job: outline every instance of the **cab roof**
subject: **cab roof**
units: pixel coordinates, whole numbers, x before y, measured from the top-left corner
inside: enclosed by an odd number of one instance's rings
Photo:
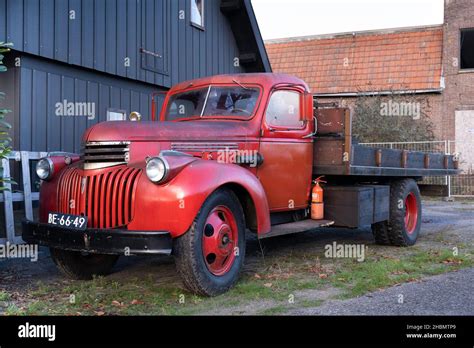
[[[236,81],[244,85],[249,84],[257,84],[261,85],[266,89],[278,84],[288,84],[301,85],[305,87],[305,89],[309,91],[308,85],[302,80],[296,77],[287,74],[271,73],[246,73],[244,74],[232,74],[218,75],[185,81],[176,85],[171,88],[170,92],[173,92],[186,89],[191,87],[204,86],[212,84],[232,84]]]

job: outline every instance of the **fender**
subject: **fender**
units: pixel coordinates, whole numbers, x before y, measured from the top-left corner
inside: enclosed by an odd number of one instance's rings
[[[217,189],[227,184],[238,185],[247,191],[255,206],[257,221],[257,231],[259,235],[271,231],[269,208],[265,192],[259,180],[249,171],[235,164],[225,164],[214,161],[197,159],[182,169],[180,173],[166,184],[161,185],[152,183],[147,177],[145,173],[141,177],[135,193],[135,204],[132,221],[128,226],[128,230],[151,231],[163,230],[169,232],[173,238],[179,237],[189,229],[206,199]]]

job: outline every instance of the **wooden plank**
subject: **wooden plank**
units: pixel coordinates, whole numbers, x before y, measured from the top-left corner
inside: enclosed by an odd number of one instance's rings
[[[3,186],[7,189],[3,191],[4,202],[5,201],[4,205],[5,227],[6,233],[6,237],[8,241],[13,242],[15,237],[14,220],[13,206],[12,197],[12,185],[6,181]],[[10,165],[8,159],[2,159],[3,175],[3,179],[10,178]]]
[[[105,65],[106,55],[105,51],[106,29],[106,5],[105,1],[94,1],[94,48],[93,52],[94,62],[94,68],[101,71],[105,71]]]
[[[16,50],[21,51],[24,49],[24,18],[23,14],[24,8],[24,0],[18,0],[16,1],[7,1],[7,10],[6,14],[7,22],[7,42],[12,42]]]
[[[0,41],[6,42],[7,41],[6,36],[6,0],[0,0]]]
[[[137,78],[137,70],[139,67],[138,62],[139,60],[137,56],[139,43],[137,41],[137,26],[138,16],[139,12],[137,12],[137,1],[127,1],[127,12],[126,16],[127,28],[127,38],[126,36],[127,43],[126,47],[127,51],[127,56],[130,60],[130,66],[126,68],[127,77],[134,79]]]
[[[91,103],[94,103],[95,107],[95,118],[93,119],[87,119],[87,127],[89,127],[93,125],[98,123],[99,113],[98,106],[99,108],[99,87],[98,83],[97,83],[89,81],[87,83],[87,101]]]
[[[54,58],[54,36],[55,38],[54,29],[54,0],[41,0],[40,5],[40,55],[49,58]]]
[[[24,199],[25,215],[28,220],[33,220],[32,192],[31,193],[30,169],[29,154],[25,151],[21,151],[21,163],[22,169],[23,185]]]
[[[31,126],[32,122],[32,116],[35,112],[32,112],[32,83],[33,77],[32,70],[24,67],[21,69],[20,80],[20,103],[21,107],[19,111],[20,114],[19,119],[19,134],[22,134],[19,137],[19,148],[26,150],[31,150],[32,128]]]
[[[63,0],[56,0],[54,10],[55,8],[55,36],[54,40],[55,48],[55,59],[60,61],[67,62],[68,60],[68,41],[69,19],[69,15],[68,2]]]
[[[37,160],[41,158],[46,157],[48,154],[48,152],[28,152],[30,161],[31,160]],[[8,156],[8,158],[13,160],[20,161],[21,159],[21,152],[19,151],[11,151]]]
[[[74,136],[75,129],[74,128],[75,117],[61,117],[61,129],[62,127],[61,136],[61,149],[68,152],[74,152],[75,139]],[[62,89],[62,93],[61,100],[74,101],[74,89],[75,87],[74,78],[67,76],[63,75],[61,81]]]
[[[61,148],[61,125],[63,117],[56,115],[56,103],[61,101],[61,79],[60,75],[48,73],[47,76],[47,99],[46,103],[47,111],[47,125],[46,123],[47,130],[47,134],[53,134],[56,136],[48,136],[47,141],[47,150],[55,150]],[[29,158],[33,159],[32,157]]]
[[[127,56],[127,4],[126,0],[117,0],[116,8],[117,26],[117,30],[116,34],[117,40],[117,45],[116,49],[117,51],[116,55],[117,63],[117,75],[122,76],[126,76],[127,74],[125,64],[125,59]]]
[[[82,22],[81,26],[82,32],[81,36],[82,42],[82,47],[81,56],[82,66],[90,68],[94,68],[94,27],[95,23],[94,12],[94,0],[82,0],[81,17]]]
[[[105,60],[106,64],[105,67],[105,71],[112,74],[116,74],[117,70],[116,63],[117,65],[117,28],[116,5],[116,0],[106,0],[106,10],[105,14],[106,18],[106,23]]]
[[[24,51],[32,54],[39,55],[39,37],[40,29],[39,18],[40,14],[39,5],[40,7],[39,0],[30,0],[24,2],[24,8],[23,12],[24,18]]]
[[[334,224],[334,221],[326,220],[317,220],[307,219],[299,221],[290,223],[276,225],[272,226],[271,232],[265,234],[258,237],[260,239],[284,235],[297,233],[312,230],[317,228],[330,226]]]
[[[32,130],[31,137],[31,150],[46,149],[47,147],[47,79],[47,75],[44,71],[36,70],[33,70],[32,110],[34,110],[31,123]]]
[[[22,202],[26,199],[23,197],[25,197],[23,193],[19,192],[15,192],[10,196],[12,196],[11,200],[13,201],[11,202]],[[39,199],[39,192],[31,192],[31,197],[32,201],[38,201]],[[5,201],[3,195],[0,195],[0,203]]]

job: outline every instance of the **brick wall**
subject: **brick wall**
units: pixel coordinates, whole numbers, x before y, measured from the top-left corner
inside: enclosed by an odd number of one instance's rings
[[[442,117],[443,135],[445,139],[454,139],[462,143],[472,142],[470,146],[474,146],[474,135],[473,122],[468,122],[465,117],[466,113],[458,112],[465,110],[474,110],[474,70],[466,71],[460,70],[460,29],[467,28],[474,28],[474,1],[470,0],[445,0],[443,56],[443,72],[446,88],[442,95],[442,106],[441,113]],[[461,154],[461,159],[467,162],[474,163],[474,154],[465,153]],[[456,110],[459,116],[456,122]],[[470,147],[464,143],[464,147]]]

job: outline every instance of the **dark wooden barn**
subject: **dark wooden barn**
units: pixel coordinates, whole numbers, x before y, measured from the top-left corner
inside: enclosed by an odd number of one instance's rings
[[[0,41],[12,42],[15,48],[6,58],[8,72],[0,74],[0,90],[8,94],[1,106],[13,110],[7,121],[13,125],[14,149],[28,151],[58,151],[79,152],[82,132],[91,125],[111,119],[125,119],[131,111],[139,111],[145,120],[150,118],[151,93],[158,90],[165,90],[177,82],[199,77],[225,73],[270,71],[270,66],[261,37],[250,0],[0,0]],[[94,106],[94,115],[87,113],[70,115],[63,110],[69,103]]]

